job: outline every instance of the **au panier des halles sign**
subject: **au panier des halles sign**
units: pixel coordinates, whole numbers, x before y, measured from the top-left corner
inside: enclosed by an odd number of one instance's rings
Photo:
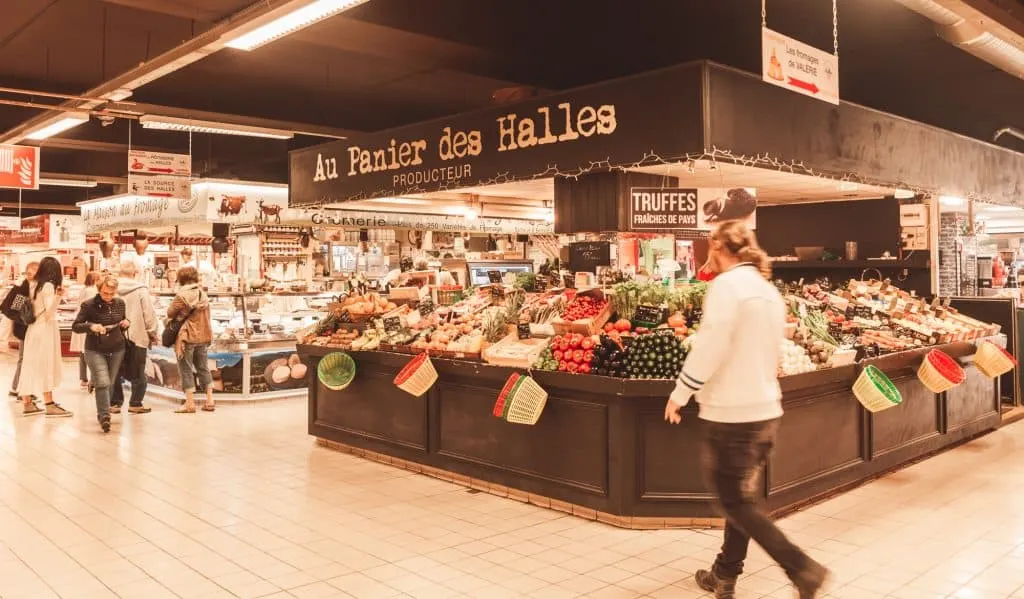
[[[513,104],[293,151],[290,156],[290,206],[301,206],[465,188],[562,175],[575,175],[605,168],[658,163],[702,151],[701,64],[688,64]]]

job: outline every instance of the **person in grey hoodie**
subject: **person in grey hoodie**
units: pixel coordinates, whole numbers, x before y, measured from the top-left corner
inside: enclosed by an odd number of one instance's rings
[[[149,288],[136,280],[137,270],[136,264],[131,261],[124,261],[119,264],[118,295],[126,304],[126,317],[130,322],[130,326],[126,331],[127,342],[122,372],[112,390],[111,403],[111,413],[120,413],[124,402],[123,385],[126,379],[131,385],[128,412],[134,414],[143,414],[151,412],[151,408],[145,407],[143,403],[148,384],[145,372],[148,350],[156,339],[157,321]]]
[[[177,279],[180,287],[167,312],[168,319],[181,321],[181,327],[174,345],[182,383],[182,388],[186,397],[184,406],[175,413],[196,413],[194,394],[197,388],[203,389],[207,398],[201,410],[212,413],[215,408],[213,396],[212,377],[207,361],[208,348],[212,340],[212,330],[209,298],[199,283],[199,275],[195,267],[187,266],[178,270]]]

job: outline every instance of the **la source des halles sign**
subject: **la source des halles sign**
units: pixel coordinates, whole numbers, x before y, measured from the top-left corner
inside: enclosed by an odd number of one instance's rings
[[[641,161],[657,162],[651,155],[676,156],[700,149],[700,65],[693,64],[622,79],[505,107],[495,108],[294,151],[290,156],[290,205],[298,206],[455,189],[584,172],[594,167],[631,165]]]

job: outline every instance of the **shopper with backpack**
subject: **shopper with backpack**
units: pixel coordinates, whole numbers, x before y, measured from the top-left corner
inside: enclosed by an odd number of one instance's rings
[[[31,303],[32,291],[34,291],[34,279],[39,266],[39,262],[31,262],[26,267],[23,280],[11,289],[0,305],[0,311],[4,316],[12,321],[12,332],[19,341],[19,351],[17,364],[9,394],[15,401],[19,399],[17,391],[24,355],[25,342],[24,342],[27,325],[24,318],[23,305]]]

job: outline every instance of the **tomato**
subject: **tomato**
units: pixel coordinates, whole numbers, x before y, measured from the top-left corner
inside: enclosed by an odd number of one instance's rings
[[[585,350],[591,350],[594,346],[594,342],[588,337],[581,340],[581,348]]]
[[[568,370],[568,363],[564,361],[560,361],[558,365],[558,370],[563,372]]]
[[[585,363],[580,365],[579,370],[581,373],[588,374],[591,372],[591,367],[589,363]]]
[[[581,339],[574,337],[570,340],[569,346],[573,349],[578,349],[581,345]]]
[[[586,350],[584,353],[582,363],[588,365],[592,363],[594,356],[594,352],[591,350]]]
[[[631,323],[625,319],[621,319],[615,323],[615,329],[621,332],[629,331],[631,328]]]
[[[568,363],[567,368],[568,372],[573,373],[577,373],[579,369],[579,365],[575,363]]]
[[[562,360],[564,355],[562,351],[556,350],[553,352],[553,356],[556,361],[560,361]]]
[[[578,363],[583,362],[584,351],[578,349],[573,352],[572,357],[573,362]]]
[[[615,325],[615,323],[611,322],[607,322],[604,326],[604,331],[607,332],[612,332],[616,330]]]
[[[562,351],[563,353],[569,350],[569,344],[563,339],[559,344],[558,346],[558,350]]]

